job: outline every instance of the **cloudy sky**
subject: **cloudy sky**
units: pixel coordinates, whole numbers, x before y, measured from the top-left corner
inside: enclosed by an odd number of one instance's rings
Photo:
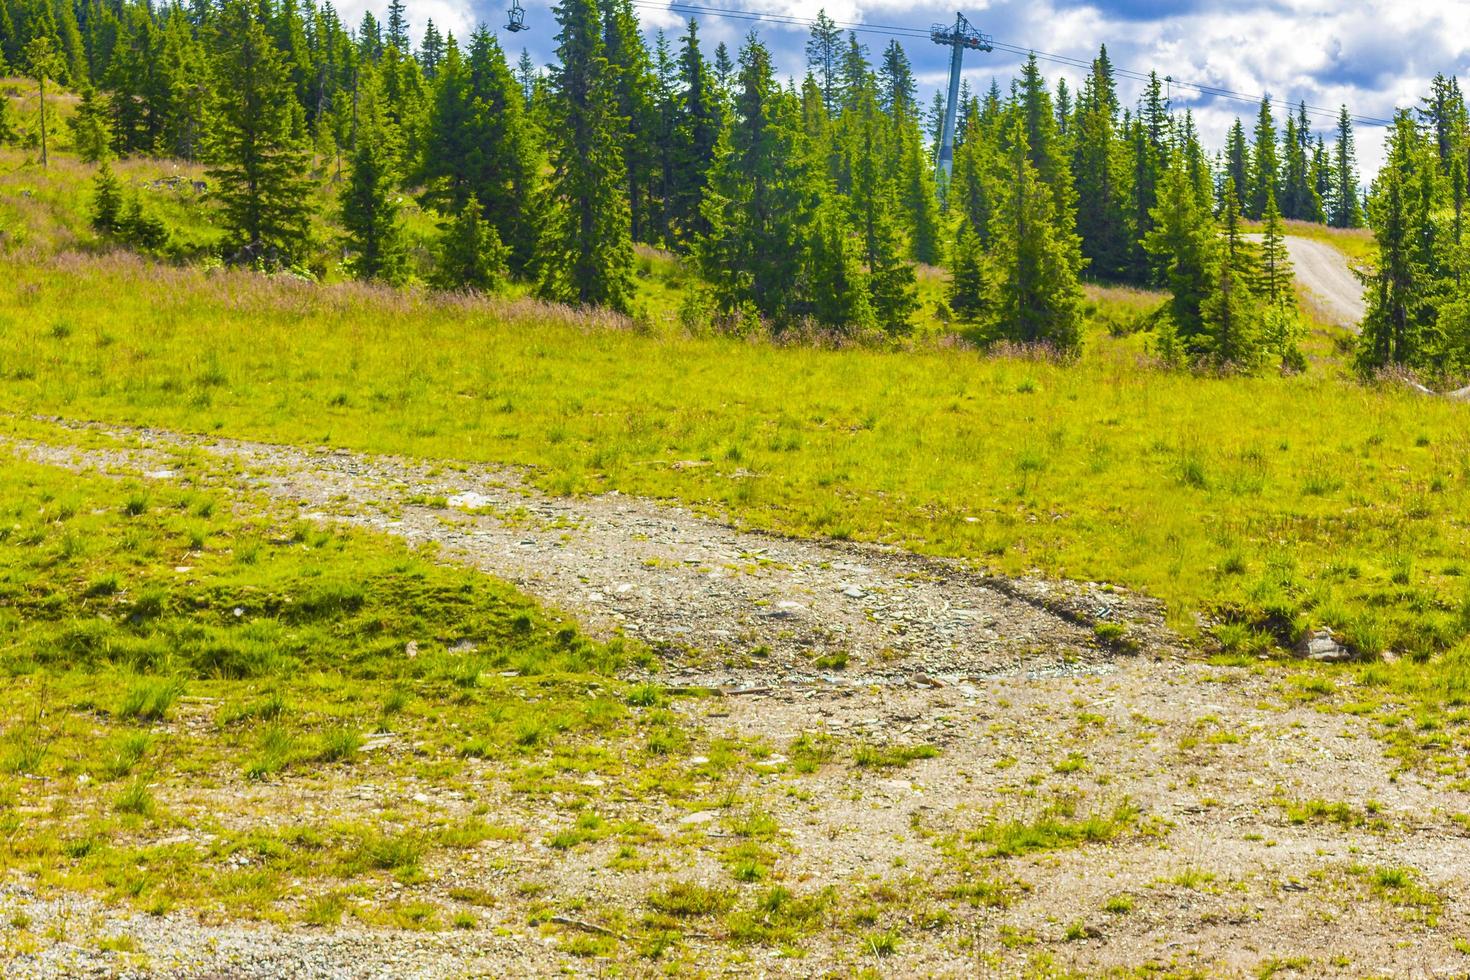
[[[1252,0],[1212,3],[1201,0],[1099,0],[1093,3],[1066,3],[1055,0],[981,0],[962,7],[972,23],[1004,45],[1085,61],[1105,42],[1116,66],[1250,95],[1271,94],[1274,98],[1334,109],[1312,117],[1316,128],[1328,129],[1340,103],[1359,117],[1390,119],[1395,107],[1415,104],[1437,71],[1470,79],[1470,0]],[[821,7],[836,21],[924,29],[936,21],[953,22],[955,4],[948,0],[691,0],[700,5],[812,19]],[[461,37],[482,20],[497,30],[512,58],[525,46],[539,64],[550,60],[556,30],[549,0],[522,0],[530,30],[514,35],[503,30],[509,0],[407,0],[418,31],[427,17]],[[781,71],[799,76],[805,72],[805,27],[752,22],[703,14],[698,17],[708,52],[721,39],[734,49],[754,25],[773,52]],[[1209,96],[1175,85],[1172,89],[1175,105],[1194,109],[1207,143],[1217,148],[1235,115],[1253,116],[1256,108],[1244,102]],[[964,71],[972,86],[981,91],[997,76],[1004,88],[1025,57],[999,49],[991,53],[967,52]],[[921,82],[924,100],[947,80],[947,52],[922,38],[902,40]],[[639,0],[639,13],[648,32],[681,33],[685,16],[665,8],[660,0]],[[1383,130],[1359,124],[1359,163],[1370,172],[1382,157]],[[1042,62],[1049,77],[1079,81],[1082,70],[1057,61]],[[875,57],[891,38],[883,33],[858,33]],[[351,16],[387,5],[352,0],[341,5]],[[1125,79],[1119,87],[1126,102],[1137,97],[1139,85]]]

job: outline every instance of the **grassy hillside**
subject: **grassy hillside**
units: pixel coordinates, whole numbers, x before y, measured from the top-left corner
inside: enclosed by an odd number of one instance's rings
[[[1328,361],[1301,377],[1213,378],[1159,371],[1142,356],[1140,339],[1093,330],[1078,364],[979,354],[947,342],[921,343],[912,350],[825,349],[685,334],[518,300],[472,300],[344,284],[326,287],[239,272],[159,267],[122,254],[41,256],[22,251],[0,289],[0,405],[11,412],[39,412],[436,457],[524,462],[537,468],[540,483],[562,493],[617,489],[690,501],[776,531],[889,541],[1011,573],[1031,570],[1140,588],[1167,600],[1177,626],[1192,632],[1196,615],[1241,622],[1286,641],[1307,625],[1338,627],[1360,648],[1430,652],[1463,636],[1470,444],[1462,407],[1350,382]],[[1265,642],[1231,628],[1224,635],[1233,645]]]

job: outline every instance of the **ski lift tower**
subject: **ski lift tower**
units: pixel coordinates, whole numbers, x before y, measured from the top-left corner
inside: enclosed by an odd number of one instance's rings
[[[955,23],[951,26],[936,24],[931,27],[931,38],[934,43],[952,48],[948,98],[946,103],[938,164],[941,191],[946,187],[952,173],[955,127],[961,75],[963,52],[967,49],[988,52],[993,50],[991,38],[974,29],[962,13],[957,12]]]

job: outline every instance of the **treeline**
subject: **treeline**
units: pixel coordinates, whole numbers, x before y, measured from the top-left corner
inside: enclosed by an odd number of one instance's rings
[[[1466,239],[1467,173],[1470,169],[1470,113],[1457,80],[1440,75],[1417,111],[1399,111],[1388,139],[1388,159],[1374,183],[1367,208],[1378,252],[1374,272],[1366,278],[1368,310],[1358,351],[1358,365],[1365,373],[1390,368],[1461,379],[1470,373],[1470,243]]]
[[[1081,325],[1081,277],[1167,287],[1174,295],[1160,329],[1163,354],[1249,367],[1276,356],[1295,364],[1289,293],[1279,286],[1281,218],[1355,227],[1364,221],[1349,114],[1343,109],[1331,143],[1312,131],[1304,105],[1278,131],[1268,99],[1249,132],[1238,120],[1222,153],[1205,152],[1190,113],[1174,113],[1156,76],[1135,106],[1122,105],[1105,47],[1078,93],[1046,83],[1033,57],[1009,89],[962,95],[952,180],[936,187],[933,162],[943,101],[921,108],[909,59],[895,40],[876,56],[822,13],[807,42],[809,70],[800,84],[778,80],[766,47],[752,34],[734,57],[723,43],[707,54],[693,20],[680,37],[644,39],[630,0],[566,0],[556,7],[556,61],[544,72],[523,52],[514,64],[485,27],[462,42],[432,24],[413,42],[402,0],[348,28],[329,4],[288,0],[196,0],[188,5],[104,0],[0,0],[0,57],[39,79],[57,79],[81,91],[72,141],[85,158],[99,162],[97,227],[134,244],[157,240],[160,230],[119,189],[104,159],[139,154],[205,160],[229,259],[296,266],[311,259],[314,179],[336,180],[346,266],[356,276],[399,283],[411,274],[400,210],[406,193],[442,216],[442,233],[428,278],[446,288],[494,289],[509,278],[532,284],[546,298],[629,311],[633,305],[633,244],[646,242],[687,256],[701,283],[687,292],[684,315],[699,321],[905,332],[918,307],[915,264],[947,265],[952,283],[940,311],[984,339],[1076,348]],[[1456,195],[1449,165],[1416,197],[1443,203]],[[1427,305],[1432,290],[1417,287],[1408,320],[1436,322],[1443,302]],[[1243,217],[1267,222],[1265,253],[1238,234]],[[1438,204],[1420,209],[1435,223],[1444,218]],[[1416,147],[1428,136],[1411,121]]]

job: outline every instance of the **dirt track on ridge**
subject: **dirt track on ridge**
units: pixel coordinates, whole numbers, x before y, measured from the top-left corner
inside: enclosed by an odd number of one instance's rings
[[[1366,303],[1363,285],[1355,276],[1344,253],[1327,243],[1296,236],[1286,236],[1285,242],[1297,281],[1307,292],[1324,315],[1333,323],[1357,331],[1366,313]],[[1249,235],[1250,240],[1260,242],[1261,235]]]

